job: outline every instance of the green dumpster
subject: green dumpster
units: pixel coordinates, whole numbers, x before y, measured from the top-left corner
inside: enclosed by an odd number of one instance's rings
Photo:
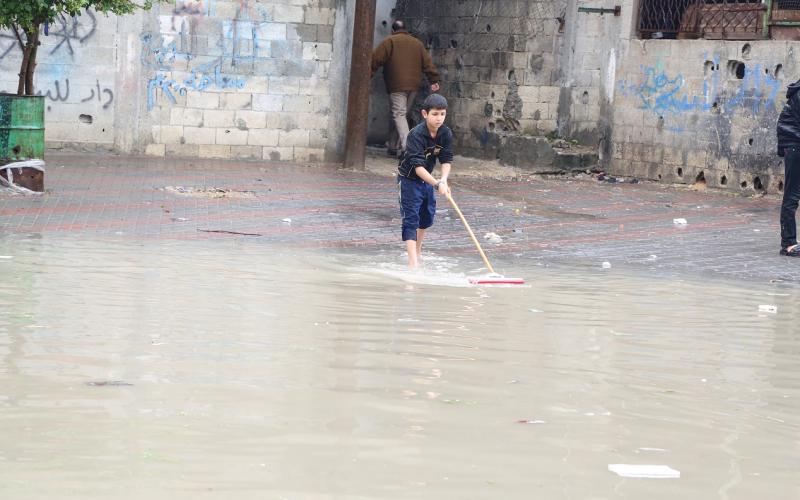
[[[44,96],[19,96],[7,94],[0,94],[0,165],[6,164],[13,161],[44,158],[45,131],[44,124]]]

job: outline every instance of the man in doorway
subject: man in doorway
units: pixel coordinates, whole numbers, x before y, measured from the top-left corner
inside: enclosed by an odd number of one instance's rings
[[[384,79],[389,97],[394,126],[388,145],[389,156],[401,155],[405,148],[409,129],[407,116],[421,83],[422,72],[426,73],[430,86],[431,92],[437,92],[439,88],[439,75],[430,55],[421,42],[406,31],[403,21],[397,19],[392,25],[392,34],[383,41],[373,52],[371,62],[371,77],[383,65]]]

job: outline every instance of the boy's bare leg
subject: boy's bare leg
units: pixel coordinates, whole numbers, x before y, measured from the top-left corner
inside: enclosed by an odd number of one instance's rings
[[[417,246],[417,241],[413,240],[406,240],[406,246],[408,257],[408,268],[417,268],[419,265],[418,261]]]
[[[416,251],[417,259],[418,263],[421,263],[422,259],[422,244],[425,236],[426,230],[424,229],[417,229]]]

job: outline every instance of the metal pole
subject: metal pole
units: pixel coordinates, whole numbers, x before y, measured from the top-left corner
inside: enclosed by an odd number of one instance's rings
[[[375,0],[356,0],[354,21],[351,65],[348,98],[345,152],[344,168],[365,169],[365,164],[367,130],[370,89],[370,68],[376,7]]]
[[[773,0],[763,0],[766,5],[766,11],[763,18],[762,35],[764,39],[770,39],[770,30],[771,18],[773,7]]]

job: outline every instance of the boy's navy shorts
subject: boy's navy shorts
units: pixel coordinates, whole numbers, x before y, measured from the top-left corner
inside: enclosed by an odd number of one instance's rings
[[[435,188],[420,179],[410,179],[398,175],[399,198],[402,220],[402,241],[417,240],[417,229],[427,229],[433,225],[436,209]]]

